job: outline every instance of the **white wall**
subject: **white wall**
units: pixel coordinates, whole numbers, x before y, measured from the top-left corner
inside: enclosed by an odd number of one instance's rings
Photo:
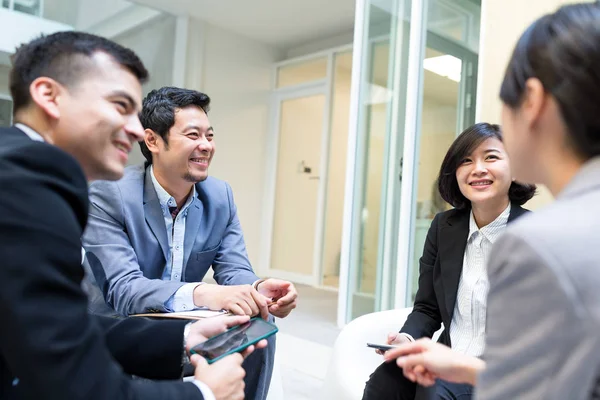
[[[337,35],[325,38],[288,49],[286,52],[286,59],[298,57],[317,52],[322,51],[341,46],[348,45],[353,43],[353,28],[347,32]]]
[[[143,85],[143,92],[144,96],[153,89],[172,84],[173,56],[173,45],[175,37],[175,17],[164,14],[162,17],[151,24],[142,25],[121,35],[112,38],[118,43],[134,50],[143,62],[150,74],[150,78],[148,82]],[[135,145],[129,159],[129,164],[139,164],[144,162],[144,158],[139,149],[139,145]]]
[[[70,26],[58,22],[47,20],[34,16],[19,12],[11,11],[4,8],[0,8],[0,27],[2,33],[0,36],[0,52],[7,54],[12,54],[19,45],[28,42],[42,34],[50,34],[59,31],[71,30]]]
[[[203,50],[201,59],[196,55],[188,58],[186,79],[197,88],[203,91],[211,97],[210,120],[215,129],[216,154],[210,170],[211,175],[226,181],[232,186],[251,261],[258,274],[266,268],[258,263],[262,241],[262,215],[266,172],[265,168],[269,115],[270,110],[269,105],[273,64],[283,58],[283,52],[274,48],[251,40],[206,23],[201,30],[190,29],[189,45]],[[190,26],[196,25],[196,21],[190,19]],[[195,76],[194,71],[201,75],[200,80]]]
[[[579,2],[574,0],[483,0],[482,4],[478,86],[477,105],[477,120],[493,123],[500,123],[501,104],[498,95],[507,64],[518,39],[529,24],[539,17],[554,10],[564,4]],[[539,192],[525,207],[536,209],[552,201],[552,197],[547,189],[542,187]]]
[[[43,0],[43,12],[42,14],[43,18],[63,23],[71,26],[75,26],[78,18],[80,5],[89,0]]]
[[[110,18],[132,6],[131,2],[124,0],[79,0],[77,18],[75,28],[79,30],[87,30]]]
[[[210,169],[211,175],[226,181],[232,186],[239,215],[245,235],[249,257],[256,271],[260,273],[262,266],[258,265],[259,253],[262,243],[262,208],[265,183],[265,157],[270,109],[269,104],[273,64],[284,57],[284,52],[198,20],[189,19],[187,53],[185,57],[185,87],[206,92],[212,99],[209,117],[215,129],[216,154]],[[172,84],[174,58],[173,54],[176,17],[163,15],[113,38],[117,42],[133,49],[140,57],[150,71],[151,79],[144,87],[145,94],[151,89]],[[142,163],[144,159],[137,146],[130,158],[130,164]]]

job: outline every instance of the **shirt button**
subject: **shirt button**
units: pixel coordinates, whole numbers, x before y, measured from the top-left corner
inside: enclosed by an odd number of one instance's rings
[[[185,310],[187,310],[187,305],[183,305],[183,307],[181,307]]]

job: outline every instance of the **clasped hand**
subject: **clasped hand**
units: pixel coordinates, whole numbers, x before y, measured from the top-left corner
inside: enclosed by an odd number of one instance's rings
[[[295,286],[289,282],[271,278],[261,282],[258,286],[258,290],[254,289],[251,285],[236,285],[230,286],[210,284],[206,284],[198,285],[194,290],[194,303],[198,306],[205,306],[213,310],[225,309],[236,315],[244,315],[253,316],[260,315],[264,320],[268,319],[269,313],[280,318],[284,318],[296,307],[297,293]]]

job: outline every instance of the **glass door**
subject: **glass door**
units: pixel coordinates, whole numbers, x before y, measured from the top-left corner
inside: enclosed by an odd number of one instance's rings
[[[415,187],[413,203],[414,210],[412,225],[412,244],[406,304],[412,305],[418,287],[419,263],[428,230],[435,214],[447,210],[450,206],[441,199],[437,187],[437,179],[442,161],[449,147],[459,133],[475,122],[475,94],[477,71],[477,56],[470,51],[437,34],[429,32],[423,62],[423,84],[421,114],[416,152],[418,160],[414,169],[414,181]]]
[[[403,146],[404,105],[406,101],[408,42],[409,25],[404,17],[410,13],[411,1],[394,0],[367,1],[365,8],[364,56],[358,93],[358,115],[355,163],[351,167],[354,172],[352,227],[350,234],[348,288],[345,299],[346,305],[344,317],[346,321],[382,308],[382,304],[388,304],[392,289],[393,275],[392,261],[394,220],[397,213],[398,188],[400,165],[395,160],[400,158]]]
[[[270,258],[270,275],[288,279],[298,283],[316,284],[318,266],[314,266],[315,241],[318,219],[318,206],[321,154],[321,145],[326,112],[326,96],[323,89],[317,88],[276,95],[277,111],[278,141],[272,235]]]
[[[434,183],[442,156],[458,131],[473,122],[477,68],[477,45],[479,33],[479,6],[467,0],[357,0],[357,21],[364,21],[363,25],[355,26],[354,51],[361,54],[354,57],[353,98],[351,104],[356,115],[350,126],[348,174],[347,180],[343,247],[340,279],[347,282],[346,290],[340,285],[338,325],[342,325],[361,315],[381,310],[411,305],[417,275],[416,268],[432,213],[444,207],[435,196]]]

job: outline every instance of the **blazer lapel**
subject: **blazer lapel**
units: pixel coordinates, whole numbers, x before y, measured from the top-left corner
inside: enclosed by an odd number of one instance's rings
[[[450,217],[441,228],[439,242],[439,252],[442,283],[444,290],[444,296],[448,314],[451,320],[454,311],[460,278],[463,267],[464,254],[468,237],[469,227],[469,212],[460,212]]]
[[[507,223],[509,223],[521,216],[529,211],[516,204],[512,204],[510,212]]]
[[[169,248],[165,222],[163,213],[148,169],[146,169],[144,187],[144,212],[145,218],[151,230],[158,241],[166,261],[168,258],[168,254]]]
[[[203,204],[197,196],[188,208],[188,212],[186,218],[184,245],[184,253],[183,272],[185,275],[185,270],[194,244],[196,240],[203,213]]]

